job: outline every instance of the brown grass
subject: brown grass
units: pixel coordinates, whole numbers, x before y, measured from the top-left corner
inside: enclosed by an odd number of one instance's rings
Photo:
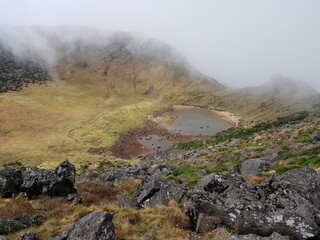
[[[116,189],[116,188],[109,183],[103,183],[98,181],[92,180],[94,181],[84,181],[77,183],[77,185],[78,193],[82,196],[83,200],[83,204],[87,206],[94,205],[98,205],[102,203],[108,203],[115,202],[118,193]]]
[[[267,179],[269,177],[266,175],[262,176],[251,176],[246,178],[247,183],[252,184],[258,184]]]
[[[139,179],[128,179],[124,180],[116,187],[118,192],[118,194],[125,195],[132,191],[135,191],[137,187],[141,182],[141,180]]]
[[[169,206],[158,206],[154,208],[150,208],[139,210],[135,210],[128,208],[124,208],[118,209],[114,217],[115,230],[118,237],[123,238],[129,240],[143,240],[145,235],[150,235],[156,237],[156,239],[185,239],[189,231],[188,231],[183,228],[186,227],[188,223],[188,219],[186,215],[182,213],[180,208],[178,204],[174,202],[170,202]],[[105,209],[114,211],[115,209],[108,207]]]
[[[29,201],[24,198],[18,198],[16,199],[11,199],[6,201],[3,205],[0,210],[0,216],[1,218],[10,219],[14,218],[22,214],[24,214],[31,215],[36,213],[37,212],[36,210]]]

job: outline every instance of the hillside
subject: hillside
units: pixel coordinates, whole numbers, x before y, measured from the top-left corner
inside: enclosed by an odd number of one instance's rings
[[[261,95],[257,95],[257,89],[231,89],[201,74],[186,63],[180,55],[167,45],[153,40],[137,38],[127,33],[117,32],[113,33],[84,28],[75,29],[63,28],[45,28],[35,27],[27,30],[19,29],[19,37],[23,36],[23,41],[16,43],[13,39],[9,41],[11,34],[2,35],[2,48],[6,49],[1,61],[3,69],[10,69],[10,79],[5,71],[0,72],[7,82],[2,81],[2,85],[9,86],[15,81],[16,87],[7,87],[6,90],[19,89],[23,87],[23,91],[2,93],[0,97],[0,143],[1,162],[21,161],[26,164],[44,166],[54,166],[63,159],[68,159],[78,166],[101,162],[107,160],[114,160],[108,149],[115,143],[121,133],[143,126],[146,116],[175,103],[185,103],[208,106],[227,110],[241,116],[244,126],[263,120],[270,120],[301,110],[319,110],[319,94],[309,91],[298,98],[294,92],[275,93],[272,88],[268,88]],[[93,155],[88,152],[90,148],[102,149],[103,155]],[[45,85],[29,84],[35,82],[45,82]],[[39,43],[40,47],[35,46],[29,42]]]

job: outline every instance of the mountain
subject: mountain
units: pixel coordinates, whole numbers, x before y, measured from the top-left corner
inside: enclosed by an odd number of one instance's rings
[[[295,92],[305,88],[303,84],[288,91],[275,91],[271,85],[254,88],[240,89],[232,89],[221,84],[214,79],[203,75],[187,63],[179,53],[166,44],[150,39],[146,39],[122,32],[110,32],[97,29],[80,27],[1,27],[0,85],[1,89],[0,100],[0,144],[1,162],[19,161],[42,166],[55,166],[63,157],[72,160],[79,166],[101,161],[107,158],[113,159],[113,155],[97,156],[87,152],[92,147],[106,149],[114,144],[121,133],[142,126],[146,117],[155,112],[176,103],[184,103],[208,106],[227,110],[241,117],[243,126],[264,120],[270,120],[301,110],[319,110],[319,94],[306,87],[307,91],[298,98]],[[286,89],[287,84],[283,83],[280,87]]]

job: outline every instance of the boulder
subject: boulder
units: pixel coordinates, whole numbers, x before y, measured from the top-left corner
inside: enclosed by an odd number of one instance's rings
[[[272,233],[269,237],[263,237],[253,234],[243,235],[239,235],[235,236],[233,235],[226,237],[221,237],[216,240],[289,240],[291,239],[287,236],[283,236],[275,232],[276,233]]]
[[[255,158],[257,159],[251,159],[247,160],[241,164],[240,171],[241,175],[245,177],[246,176],[255,175],[261,172],[264,172],[268,170],[268,164],[263,160],[259,158]]]
[[[208,232],[214,230],[217,226],[218,224],[222,223],[222,221],[219,217],[215,216],[211,216],[204,213],[199,213],[197,221],[196,232],[199,233],[203,233]]]
[[[116,240],[117,238],[114,232],[114,223],[113,225],[112,220],[114,213],[103,211],[97,211],[89,214],[84,217],[72,225],[70,229],[55,237],[46,240]]]
[[[43,216],[39,215],[40,214],[36,214],[31,216],[25,215],[21,215],[13,219],[0,219],[0,234],[7,235],[7,234],[16,232],[29,227],[34,227],[39,226],[43,223],[44,219]]]
[[[155,165],[153,168],[152,173],[151,171],[151,176],[156,177],[161,177],[161,176],[165,177],[171,175],[172,171],[176,169],[177,167],[175,165],[171,164],[158,164],[160,165]]]
[[[278,154],[274,153],[276,154],[269,155],[262,157],[261,156],[261,160],[265,161],[267,164],[275,163],[276,162],[282,159],[281,158]]]
[[[232,186],[239,183],[240,182],[244,182],[244,179],[236,173],[226,174],[221,174],[213,173],[206,176],[199,180],[195,188],[199,190],[203,190],[212,193],[216,192],[217,193],[221,193],[231,186]]]
[[[276,189],[278,184],[289,184],[291,189],[295,191],[305,199],[309,201],[310,203],[318,208],[320,207],[320,175],[313,168],[310,167],[306,168],[300,168],[291,170],[281,175],[274,175],[269,179],[260,185],[271,188],[271,191],[275,187]]]
[[[117,198],[119,206],[120,207],[127,207],[135,209],[139,209],[139,205],[135,200],[131,199],[128,198],[124,196],[118,195]]]
[[[40,240],[40,239],[36,233],[32,232],[24,232],[26,233],[22,233],[19,239],[20,240]]]
[[[6,236],[2,235],[0,235],[0,240],[8,240],[8,238]]]
[[[82,198],[79,194],[75,193],[71,193],[73,194],[68,194],[67,199],[67,201],[71,202],[72,205],[78,205],[83,203],[83,199]]]
[[[243,235],[252,233],[265,237],[270,236],[274,231],[284,236],[288,236],[294,239],[320,239],[320,214],[316,199],[320,191],[319,182],[319,175],[312,169],[307,168],[305,169],[294,169],[280,176],[275,176],[260,184],[253,185],[242,182],[230,186],[226,189],[217,197],[210,197],[200,193],[194,194],[191,198],[192,202],[187,204],[186,213],[188,215],[194,227],[199,220],[200,213],[212,216],[218,217],[222,220],[222,224],[231,229],[236,230]]]
[[[4,170],[0,170],[0,196],[5,198],[9,198],[16,194],[20,192],[20,187],[23,181],[22,178],[22,173],[20,170],[16,169],[2,169]]]
[[[76,173],[75,167],[68,161],[66,160],[60,164],[55,170],[51,170],[41,169],[34,167],[27,169],[23,176],[23,183],[21,187],[22,191],[29,197],[36,195],[62,196],[67,196],[68,194],[76,192],[74,187],[75,177],[75,171]]]
[[[142,182],[138,187],[136,197],[137,202],[143,207],[154,207],[157,205],[168,205],[171,200],[178,202],[180,202],[183,197],[186,193],[188,189],[186,185],[179,184],[173,181],[151,177],[149,177]]]
[[[117,169],[100,175],[100,181],[103,182],[109,182],[113,184],[113,185],[117,184],[123,180],[128,179],[134,179],[146,176],[147,175],[148,175],[147,167],[144,165],[134,165],[127,168]]]

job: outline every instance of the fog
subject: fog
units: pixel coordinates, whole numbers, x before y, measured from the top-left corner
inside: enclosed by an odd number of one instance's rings
[[[119,0],[115,1],[101,0],[30,0],[26,1],[20,0],[0,1],[0,25],[32,25],[51,26],[64,25],[87,26],[103,29],[133,32],[137,35],[158,39],[171,45],[184,54],[188,61],[200,71],[224,84],[233,87],[244,87],[262,84],[270,80],[274,74],[280,74],[309,82],[315,88],[320,92],[320,13],[320,1],[316,0],[222,0],[218,1],[212,0],[161,0],[156,1],[138,0]],[[30,35],[30,39],[19,39],[27,43],[39,45],[46,49],[46,42],[33,41]],[[53,57],[52,51],[47,54]]]

